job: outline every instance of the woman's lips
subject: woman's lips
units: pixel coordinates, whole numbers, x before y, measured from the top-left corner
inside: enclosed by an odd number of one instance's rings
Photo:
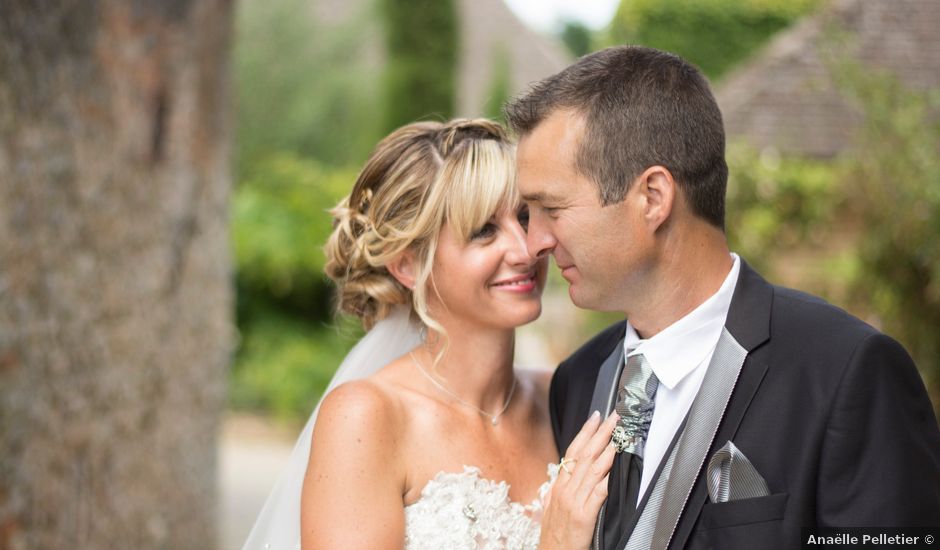
[[[530,292],[537,286],[536,273],[532,271],[532,273],[510,278],[493,284],[491,286],[498,289],[522,293]]]

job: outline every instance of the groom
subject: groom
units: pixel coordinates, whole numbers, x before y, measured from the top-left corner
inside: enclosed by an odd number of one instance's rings
[[[728,248],[723,226],[727,172],[722,116],[704,78],[693,66],[674,55],[643,47],[615,47],[592,54],[541,82],[507,107],[507,119],[518,135],[518,185],[529,208],[528,247],[533,255],[553,254],[577,307],[625,313],[627,319],[601,332],[559,366],[551,386],[550,406],[557,445],[563,452],[592,410],[618,410],[621,420],[612,440],[619,452],[610,475],[608,500],[598,519],[593,546],[600,549],[750,549],[799,548],[802,530],[823,527],[937,527],[940,522],[940,432],[921,379],[906,351],[891,338],[816,297],[771,285]]]

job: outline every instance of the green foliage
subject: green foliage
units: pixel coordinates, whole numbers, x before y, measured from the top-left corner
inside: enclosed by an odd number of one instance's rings
[[[776,32],[812,10],[819,4],[819,0],[623,0],[611,24],[608,41],[612,44],[640,44],[673,52],[692,62],[711,78],[718,78],[730,68],[749,56]]]
[[[940,149],[940,91],[917,92],[906,89],[896,78],[848,63],[838,63],[834,71],[839,89],[858,106],[863,123],[856,144],[837,161],[823,161],[780,156],[769,151],[761,154],[740,145],[729,148],[728,230],[731,247],[772,277],[773,267],[792,250],[831,243],[834,238],[851,239],[856,245],[829,266],[848,284],[847,295],[839,297],[851,308],[877,321],[885,332],[900,340],[915,359],[940,414],[940,295]],[[833,224],[856,228],[849,236],[834,234]]]
[[[328,212],[351,187],[356,174],[348,170],[327,170],[317,163],[286,153],[271,156],[255,167],[255,177],[247,180],[236,190],[232,208],[232,226],[240,299],[247,307],[256,302],[278,302],[297,313],[313,319],[327,319],[330,288],[323,274],[325,259],[322,248],[333,227]]]
[[[324,168],[320,163],[300,158],[291,153],[271,154],[253,168],[253,175],[235,190],[232,208],[232,235],[234,244],[238,295],[237,321],[242,336],[232,369],[231,400],[232,406],[273,412],[284,418],[299,419],[309,414],[352,341],[330,326],[332,288],[323,274],[325,259],[322,247],[332,229],[329,211],[351,187],[356,174],[349,170]]]
[[[560,35],[561,40],[572,54],[576,57],[580,57],[592,51],[593,36],[591,30],[581,23],[574,21],[566,21]]]
[[[359,166],[384,131],[383,124],[394,126],[431,114],[442,119],[453,115],[457,52],[456,13],[453,0],[382,0],[384,20],[370,13],[371,1],[360,12],[328,26],[319,23],[310,4],[299,0],[247,0],[240,5],[236,25],[234,62],[238,120],[237,186],[233,199],[231,224],[238,294],[237,321],[242,337],[232,370],[231,396],[233,406],[261,409],[299,418],[306,416],[353,340],[347,327],[338,333],[331,320],[332,286],[322,273],[325,261],[322,248],[333,226],[328,212],[351,188],[357,174],[344,166]],[[369,37],[379,37],[383,22],[386,26],[388,70],[385,91],[366,54],[384,45],[369,43]],[[495,76],[508,79],[508,68]]]
[[[232,375],[230,400],[234,407],[268,412],[286,420],[299,420],[310,414],[345,355],[361,333],[351,329],[342,330],[286,316],[274,309],[257,316],[256,321],[242,331],[241,345]]]
[[[836,183],[837,174],[831,162],[790,157],[783,158],[771,149],[761,153],[738,142],[728,149],[729,178],[726,208],[726,224],[730,247],[748,260],[755,268],[766,273],[771,272],[771,259],[783,252],[808,243],[818,243],[826,237],[818,228],[828,226],[841,200]]]
[[[385,76],[383,109],[384,117],[383,130],[390,131],[404,124],[425,118],[450,119],[454,114],[458,51],[458,25],[455,0],[381,0],[383,17],[385,22],[386,49],[388,56],[388,65]]]
[[[361,60],[365,47],[362,37],[369,35],[372,24],[366,17],[351,17],[351,22],[332,26],[318,25],[308,2],[300,0],[246,0],[238,5],[234,46],[234,74],[237,120],[237,167],[240,180],[256,168],[256,164],[272,153],[288,152],[335,165],[361,162],[378,139],[380,130],[379,105],[374,77]]]
[[[859,133],[855,152],[848,166],[841,191],[848,199],[852,213],[866,222],[858,253],[856,275],[852,286],[855,296],[869,301],[889,334],[898,338],[915,358],[940,410],[940,280],[940,89],[927,92],[907,90],[897,78],[851,64],[843,64],[835,70],[840,89],[864,112],[864,125]]]
[[[235,407],[260,409],[287,417],[306,417],[349,345],[330,325],[332,288],[323,274],[325,258],[321,249],[332,228],[329,210],[350,190],[356,175],[353,170],[334,167],[362,163],[380,133],[379,94],[363,55],[369,44],[361,37],[378,35],[378,20],[354,13],[348,21],[329,26],[318,24],[310,4],[299,0],[248,0],[241,2],[236,23],[234,62],[237,105],[237,184],[231,209],[231,227],[236,269],[237,321],[242,340],[232,367],[231,402]]]
[[[509,56],[504,47],[499,47],[494,50],[494,59],[492,65],[492,72],[491,81],[487,92],[484,110],[484,115],[489,118],[495,120],[503,121],[503,106],[511,97],[510,60]]]

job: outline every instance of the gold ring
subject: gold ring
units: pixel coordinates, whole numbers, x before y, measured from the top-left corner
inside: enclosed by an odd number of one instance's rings
[[[577,463],[577,459],[569,458],[564,456],[561,460],[559,465],[566,473],[570,474],[573,472],[569,469],[569,465],[573,465]]]

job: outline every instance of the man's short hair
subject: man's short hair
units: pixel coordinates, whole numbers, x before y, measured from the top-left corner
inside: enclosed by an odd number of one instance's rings
[[[694,213],[719,228],[724,228],[724,205],[728,171],[725,159],[725,139],[721,113],[704,76],[692,65],[674,54],[639,46],[621,46],[606,49],[584,56],[562,71],[535,84],[528,93],[510,102],[504,110],[508,123],[521,138],[533,130],[556,110],[571,109],[585,118],[585,131],[576,156],[576,170],[596,181],[603,205],[622,201],[634,180],[649,166],[662,165],[669,170],[685,194]]]

